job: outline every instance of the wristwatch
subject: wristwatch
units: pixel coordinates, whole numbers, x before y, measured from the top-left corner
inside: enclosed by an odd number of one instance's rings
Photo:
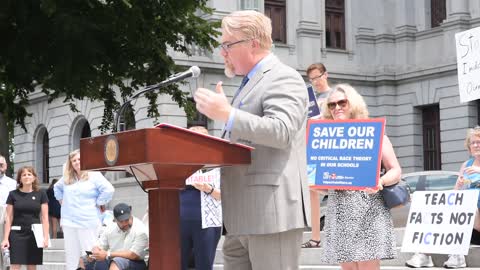
[[[111,253],[112,252],[108,251],[107,252],[106,260],[110,260],[111,258]]]
[[[215,189],[214,186],[210,185],[211,186],[211,190],[209,192],[205,192],[206,195],[211,195]]]

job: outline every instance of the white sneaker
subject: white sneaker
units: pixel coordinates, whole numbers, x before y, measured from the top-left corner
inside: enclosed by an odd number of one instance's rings
[[[447,261],[443,264],[445,268],[464,268],[466,267],[466,263],[465,258],[463,255],[449,255],[449,257]]]
[[[406,266],[413,268],[429,267],[433,267],[434,265],[431,257],[421,253],[416,253],[407,261],[405,262]]]

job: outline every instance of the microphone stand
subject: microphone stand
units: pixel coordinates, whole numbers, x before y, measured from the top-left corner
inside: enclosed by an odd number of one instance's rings
[[[142,90],[132,95],[128,100],[123,103],[117,112],[116,115],[114,122],[115,124],[113,128],[113,132],[117,132],[120,122],[120,115],[122,115],[123,111],[131,101],[135,99],[142,94],[150,91],[159,89],[160,88],[168,85],[176,81],[173,79],[175,75],[173,75],[164,81],[156,84],[154,85],[148,86]]]
[[[187,71],[174,74],[170,76],[165,80],[161,82],[154,85],[148,86],[142,90],[134,94],[125,102],[121,106],[117,112],[114,122],[113,132],[117,132],[119,124],[120,118],[126,106],[131,103],[131,101],[139,96],[144,93],[150,91],[155,90],[173,83],[190,77],[197,78],[201,72],[198,66],[191,66]]]

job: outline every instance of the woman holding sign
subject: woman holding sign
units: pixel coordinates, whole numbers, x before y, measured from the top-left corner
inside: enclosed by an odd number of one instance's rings
[[[480,189],[480,126],[476,126],[475,128],[468,129],[465,141],[465,146],[471,156],[472,157],[463,163],[460,169],[460,175],[454,188],[459,190],[466,189]],[[444,266],[448,268],[457,268],[466,267],[466,261],[464,255],[459,255],[451,254],[446,262],[444,262]],[[471,244],[479,245],[480,217],[479,209],[480,207],[480,196],[477,202],[477,212],[475,216],[474,227],[472,233]]]
[[[456,184],[454,188],[456,190],[480,188],[480,125],[474,128],[468,129],[465,141],[465,146],[471,156],[472,157],[462,164]],[[413,268],[430,267],[434,266],[431,256],[423,253],[415,253],[406,263],[406,265]],[[443,262],[443,266],[447,268],[464,268],[467,266],[465,256],[456,254],[450,254],[447,261]],[[480,244],[480,214],[478,209],[480,206],[480,196],[477,205],[477,212],[475,216],[474,228],[472,232],[470,243],[476,245]]]
[[[378,191],[387,186],[397,183],[401,176],[401,169],[391,143],[387,136],[383,137],[381,161],[387,171],[379,180],[377,189],[368,188],[361,191],[339,190],[329,190],[329,195],[325,225],[324,258],[328,263],[339,263],[343,270],[380,269],[380,260],[396,258],[395,247],[395,238],[391,214],[385,204],[382,196]],[[324,119],[340,120],[353,119],[368,119],[368,110],[363,98],[354,88],[346,84],[339,84],[333,88],[322,108]]]
[[[180,221],[181,243],[181,269],[185,270],[189,269],[189,259],[193,255],[195,263],[195,269],[208,270],[213,269],[213,266],[216,250],[221,234],[222,219],[221,214],[221,208],[220,173],[219,168],[203,173],[202,171],[198,171],[188,179],[185,189],[180,192]],[[192,126],[189,130],[208,135],[208,130],[201,126]]]

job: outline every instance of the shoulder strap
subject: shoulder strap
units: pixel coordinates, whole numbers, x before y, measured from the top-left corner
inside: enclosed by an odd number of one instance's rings
[[[474,162],[474,158],[471,158],[467,161],[466,166],[472,166]]]
[[[383,161],[381,161],[380,173],[380,177],[382,177],[387,171],[384,165]]]

